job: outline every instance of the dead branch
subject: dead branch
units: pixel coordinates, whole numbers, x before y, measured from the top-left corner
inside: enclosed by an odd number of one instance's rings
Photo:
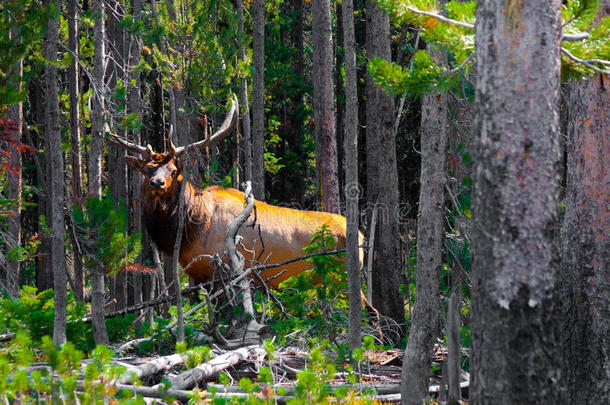
[[[181,374],[175,377],[169,379],[172,384],[173,389],[181,390],[182,389],[190,389],[196,386],[199,382],[211,377],[224,370],[250,358],[258,359],[266,354],[265,350],[260,346],[252,346],[248,347],[243,347],[239,349],[225,353],[211,360]],[[152,388],[160,389],[163,385],[157,384]]]

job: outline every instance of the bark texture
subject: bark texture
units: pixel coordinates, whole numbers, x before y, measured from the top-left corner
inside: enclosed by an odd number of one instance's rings
[[[101,174],[102,164],[103,140],[104,111],[105,43],[106,39],[104,18],[105,10],[104,0],[94,0],[92,10],[95,18],[94,33],[94,69],[92,85],[93,89],[93,98],[91,116],[92,129],[88,175],[89,186],[88,195],[92,198],[101,198],[102,192]],[[104,295],[105,291],[104,274],[100,271],[93,270],[90,274],[91,283],[92,315],[92,325],[95,344],[109,344],[104,317]]]
[[[242,143],[244,171],[243,181],[252,181],[252,144],[251,129],[250,114],[248,96],[248,88],[247,79],[243,78],[240,85],[240,98],[242,134]],[[244,23],[244,9],[243,0],[236,0],[238,17],[238,38],[240,57],[242,61],[246,61],[246,49]]]
[[[253,19],[253,63],[254,67],[252,101],[252,180],[253,192],[256,200],[265,201],[265,192],[264,145],[265,118],[264,113],[264,47],[265,43],[264,38],[265,19],[264,0],[254,0],[252,7]]]
[[[346,219],[347,223],[346,232],[346,263],[348,271],[349,306],[349,344],[351,349],[361,346],[361,324],[362,312],[360,276],[359,245],[358,235],[359,223],[359,199],[361,195],[361,189],[358,180],[358,110],[355,36],[353,0],[343,0],[342,5],[344,49],[346,96],[345,127],[344,145],[346,166],[345,171],[345,181]]]
[[[6,218],[8,228],[7,239],[7,247],[12,248],[21,244],[21,218],[22,204],[21,200],[22,188],[22,160],[21,153],[16,146],[22,140],[23,124],[23,102],[18,102],[8,108],[6,119],[3,123],[4,127],[2,130],[8,135],[10,140],[15,142],[8,142],[7,152],[9,154],[7,158],[10,170],[8,176],[8,199],[14,201],[10,209],[11,213]],[[20,294],[19,284],[20,272],[20,263],[16,261],[8,261],[6,269],[6,287],[10,296],[14,298],[18,298]],[[21,91],[21,83],[23,72],[23,61],[18,61],[12,68],[13,72],[9,73],[9,77],[15,77],[17,82],[12,85]],[[18,34],[18,30],[13,28],[11,34],[11,38],[15,38]]]
[[[477,70],[476,105],[478,140],[476,147],[473,199],[473,228],[471,400],[473,404],[557,403],[556,391],[560,375],[554,325],[558,317],[553,294],[559,262],[556,245],[558,233],[558,207],[559,119],[558,115],[561,23],[559,1],[533,2],[495,0],[477,4],[476,44]]]
[[[104,103],[105,53],[105,41],[106,33],[104,21],[105,5],[103,0],[94,0],[92,6],[93,16],[95,17],[94,28],[94,60],[93,79],[91,84],[93,88],[91,112],[90,111],[91,123],[91,142],[88,166],[88,193],[89,197],[94,197],[101,198],[102,185],[101,182],[103,139],[104,111]]]
[[[140,92],[141,81],[140,72],[135,69],[141,58],[142,49],[140,39],[137,35],[130,35],[129,69],[128,106],[129,112],[137,114],[139,120],[142,121],[142,102]],[[128,172],[130,177],[130,190],[132,194],[131,203],[127,209],[131,209],[132,233],[142,233],[141,192],[142,175],[138,171],[132,170]],[[138,273],[134,273],[133,277],[134,281],[134,297],[133,302],[135,306],[143,301],[142,279],[142,275]],[[142,18],[142,0],[134,0],[132,4],[132,10],[134,21],[140,21]],[[140,130],[136,129],[132,131],[133,142],[137,144],[142,144],[142,135]],[[142,253],[138,259],[138,262],[142,263]]]
[[[399,240],[398,207],[399,199],[395,135],[393,130],[394,116],[394,99],[373,83],[372,78],[368,74],[366,89],[366,112],[367,190],[369,206],[379,209],[373,256],[373,273],[372,277],[373,303],[380,313],[393,319],[400,327],[404,327],[404,301],[398,287],[403,284]],[[379,57],[391,61],[389,17],[380,9],[373,0],[366,0],[366,49],[368,58]]]
[[[73,204],[82,209],[84,205],[83,198],[83,186],[80,123],[78,61],[79,56],[78,35],[78,21],[77,17],[78,9],[78,4],[77,0],[69,0],[67,12],[68,22],[68,47],[74,55],[67,72],[69,98],[70,104],[70,130],[71,150],[70,154],[71,170],[72,200]],[[78,246],[74,250],[74,288],[75,298],[82,301],[84,296],[84,278],[82,262],[82,258]]]
[[[50,250],[49,265],[53,270],[54,308],[54,317],[53,340],[55,345],[59,346],[66,342],[66,267],[64,247],[64,230],[65,226],[64,213],[64,166],[59,119],[58,76],[57,68],[49,65],[46,69],[47,80],[46,93],[46,129],[49,158],[48,160],[49,166],[47,170],[50,187],[47,191],[48,202],[50,209],[51,246]],[[49,18],[46,45],[46,58],[50,61],[58,61],[57,54],[59,38],[59,15]]]
[[[447,96],[443,92],[424,96],[422,100],[421,135],[421,165],[419,206],[417,224],[416,287],[415,303],[407,347],[405,353],[401,379],[401,391],[403,404],[420,404],[428,396],[432,353],[435,339],[439,335],[440,318],[440,278],[443,252],[442,248],[444,233],[444,210],[445,160],[447,137]],[[445,55],[440,50],[430,49],[429,53],[437,62],[444,63]]]
[[[339,184],[337,170],[337,150],[335,133],[334,110],[333,63],[333,53],[332,30],[330,6],[330,0],[312,0],[313,68],[314,110],[314,135],[316,151],[316,163],[317,181],[320,203],[320,210],[335,213],[340,213]]]
[[[124,35],[125,31],[120,25],[120,15],[116,12],[121,8],[117,0],[106,0],[108,13],[107,19],[108,55],[108,66],[106,74],[109,89],[116,89],[118,82],[129,83],[126,75],[127,49]],[[125,149],[109,141],[107,145],[108,152],[107,163],[107,171],[111,174],[108,179],[109,190],[115,202],[115,208],[118,208],[119,201],[127,201],[128,191],[128,177],[125,159],[126,153]],[[121,272],[109,278],[112,286],[111,291],[113,296],[116,300],[115,309],[121,309],[127,306],[127,272]],[[126,129],[122,128],[117,124],[124,118],[124,110],[121,105],[124,101],[114,100],[109,96],[106,107],[109,112],[109,119],[111,127],[116,129],[123,138],[126,134]]]
[[[562,259],[560,293],[564,325],[560,329],[565,370],[562,403],[588,404],[603,403],[610,398],[610,223],[609,203],[610,177],[608,164],[610,153],[610,77],[597,75],[591,79],[571,83],[568,87],[568,100],[567,178],[565,202],[565,213],[562,236]]]

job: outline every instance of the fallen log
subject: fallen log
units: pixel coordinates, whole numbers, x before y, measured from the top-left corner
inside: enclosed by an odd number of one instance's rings
[[[160,357],[145,362],[145,363],[135,366],[128,367],[124,376],[117,381],[120,383],[128,383],[133,382],[134,377],[141,378],[151,376],[160,372],[169,370],[174,367],[185,363],[188,358],[188,353],[178,353],[176,354]]]
[[[172,388],[176,390],[189,389],[195,387],[199,382],[215,375],[221,371],[237,364],[247,359],[251,356],[257,358],[261,357],[265,355],[265,350],[260,346],[245,347],[225,353],[177,376],[168,378],[172,385]],[[163,385],[157,384],[152,388],[160,389]]]

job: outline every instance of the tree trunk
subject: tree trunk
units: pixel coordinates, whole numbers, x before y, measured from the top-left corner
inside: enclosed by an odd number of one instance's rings
[[[92,84],[93,90],[93,96],[92,109],[90,114],[92,128],[90,154],[88,172],[89,188],[88,193],[91,198],[102,198],[101,169],[103,147],[104,105],[104,83],[105,71],[104,67],[105,55],[105,25],[104,21],[105,9],[104,0],[93,0],[92,10],[95,19],[94,26],[94,68]],[[100,268],[91,272],[92,322],[95,344],[109,344],[104,317],[104,294],[105,290],[104,275]]]
[[[78,66],[79,51],[78,40],[78,4],[77,0],[68,0],[68,47],[73,54],[73,58],[67,73],[69,98],[70,102],[71,166],[72,200],[73,204],[82,209],[84,208],[83,197],[82,166],[79,103],[79,89]],[[77,300],[82,301],[84,297],[84,279],[82,259],[78,248],[74,247],[74,293]]]
[[[610,228],[610,216],[608,212],[610,181],[608,174],[608,158],[610,151],[610,77],[602,75],[597,75],[588,80],[570,83],[568,87],[567,177],[564,220],[562,238],[562,270],[559,284],[560,302],[564,316],[561,331],[564,365],[564,388],[561,403],[592,404],[605,402],[610,396],[610,288],[610,240],[608,232]]]
[[[128,92],[128,106],[129,112],[137,114],[138,119],[142,122],[142,111],[140,89],[141,83],[140,72],[135,69],[141,58],[141,44],[138,35],[130,35],[129,69]],[[141,192],[142,175],[138,171],[130,170],[130,188],[132,195],[131,203],[129,205],[131,210],[132,233],[142,233]],[[138,273],[134,273],[133,277],[134,283],[134,306],[143,301],[142,280],[142,275]],[[132,4],[132,10],[134,21],[141,21],[142,0],[134,0]],[[135,129],[132,133],[133,142],[137,144],[142,144],[141,130]],[[142,253],[137,260],[142,264]]]
[[[253,67],[254,65],[252,100],[252,178],[253,192],[256,199],[260,201],[265,201],[265,195],[264,140],[265,125],[264,106],[264,58],[265,4],[265,0],[254,0],[252,7],[253,19]]]
[[[91,120],[91,139],[90,154],[88,168],[88,193],[89,197],[94,197],[101,198],[102,189],[101,178],[102,165],[104,112],[104,108],[105,86],[104,82],[105,74],[105,66],[104,64],[106,56],[105,51],[105,26],[104,21],[105,5],[103,0],[93,0],[92,10],[95,19],[94,26],[94,64],[93,75],[91,84],[93,88],[92,97],[92,105],[90,114]]]
[[[250,122],[250,116],[248,94],[247,79],[243,78],[240,87],[240,104],[242,111],[241,117],[242,133],[242,143],[244,171],[243,181],[252,181],[252,142]],[[238,32],[239,56],[242,61],[245,61],[246,57],[246,46],[244,24],[244,9],[243,0],[236,0],[238,16]]]
[[[312,0],[313,68],[314,108],[314,135],[316,151],[316,176],[319,194],[320,210],[335,213],[340,213],[339,188],[337,170],[337,152],[334,122],[333,59],[331,14],[330,9],[330,0]]]
[[[345,129],[344,143],[346,163],[345,174],[346,224],[346,261],[348,272],[349,306],[349,345],[352,350],[361,345],[361,331],[362,311],[360,277],[359,242],[358,238],[359,218],[359,211],[358,207],[361,190],[358,180],[358,104],[354,17],[353,0],[343,0],[342,5],[343,27],[346,94]]]
[[[109,45],[108,54],[109,58],[107,74],[109,89],[115,89],[120,79],[127,87],[129,78],[125,75],[128,56],[126,52],[130,49],[125,46],[124,31],[120,26],[119,15],[114,11],[120,8],[117,0],[111,0],[110,4],[112,11],[108,13],[107,24],[108,29],[107,34]],[[108,150],[107,167],[110,174],[108,183],[110,192],[115,202],[115,208],[119,207],[119,201],[127,201],[128,183],[127,169],[125,160],[126,150],[112,142],[107,145]],[[116,299],[116,309],[121,309],[127,306],[127,272],[120,272],[110,278],[114,285],[112,296]],[[123,138],[126,134],[126,129],[120,129],[118,124],[124,117],[123,100],[116,100],[114,104],[109,103],[109,118],[111,127],[119,129]]]
[[[559,119],[558,115],[561,29],[560,1],[534,2],[509,2],[497,0],[478,3],[476,13],[476,52],[477,64],[476,111],[479,137],[475,158],[475,178],[473,194],[472,346],[470,394],[473,404],[559,403],[556,393],[560,376],[557,338],[554,332],[558,316],[554,296],[559,260],[556,244],[559,229],[558,208]]]
[[[54,309],[53,343],[58,347],[66,342],[66,267],[64,245],[64,230],[65,226],[64,213],[64,166],[59,118],[58,81],[58,75],[57,68],[51,65],[46,68],[46,128],[49,158],[49,166],[47,170],[50,188],[47,193],[50,212],[51,244],[49,262],[49,267],[53,269]],[[48,19],[48,25],[46,45],[46,59],[50,61],[58,61],[57,53],[59,38],[59,15]]]
[[[461,398],[460,375],[460,360],[461,356],[460,345],[460,317],[461,295],[461,278],[454,275],[452,281],[457,280],[452,290],[448,305],[448,309],[446,326],[447,334],[447,349],[448,353],[447,364],[448,396],[448,405],[458,405]]]
[[[395,135],[393,130],[394,118],[394,101],[392,97],[384,93],[380,87],[374,84],[372,78],[368,74],[366,88],[366,106],[367,192],[369,205],[379,210],[373,257],[373,305],[384,315],[394,320],[400,327],[404,327],[404,301],[398,287],[403,283],[399,241],[398,206],[399,201]],[[380,57],[391,61],[389,18],[376,4],[373,0],[367,0],[366,33],[367,58]]]
[[[345,99],[346,97],[344,89],[345,84],[343,79],[345,62],[344,34],[342,10],[339,10],[337,4],[336,17],[336,29],[335,27],[336,37],[333,46],[335,50],[335,65],[334,74],[336,122],[336,127],[335,131],[336,135],[337,163],[337,181],[339,192],[339,198],[344,198],[345,196],[341,195],[341,191],[345,189],[345,148],[344,144],[345,126]],[[342,203],[347,203],[344,199]],[[343,52],[339,51],[342,47]],[[352,2],[352,10],[353,8],[353,0]]]
[[[8,108],[3,130],[9,137],[8,148],[7,146],[9,171],[8,176],[8,199],[14,202],[10,208],[11,214],[7,216],[8,234],[7,247],[10,248],[21,246],[22,177],[22,158],[17,146],[22,141],[23,121],[23,102],[18,102]],[[20,294],[19,282],[20,276],[20,263],[17,261],[8,261],[6,269],[6,285],[9,295],[13,298],[18,298]],[[9,73],[8,77],[14,78],[13,86],[20,91],[23,72],[23,62],[20,60],[11,67],[13,71]],[[13,28],[11,32],[11,38],[17,38],[19,29]]]
[[[444,207],[445,159],[447,136],[447,97],[443,92],[423,96],[422,103],[421,132],[421,158],[420,189],[417,234],[416,285],[415,303],[407,347],[405,351],[401,380],[402,401],[406,404],[421,404],[429,394],[431,359],[435,339],[438,335],[440,324],[439,314],[440,310],[440,280],[442,260],[442,248],[444,232]],[[429,47],[429,53],[438,63],[443,64],[446,58],[443,52]]]

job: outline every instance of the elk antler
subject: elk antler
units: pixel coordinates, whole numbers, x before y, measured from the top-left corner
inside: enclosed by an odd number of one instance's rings
[[[151,145],[147,145],[146,147],[132,143],[128,141],[113,134],[110,134],[109,139],[113,142],[132,152],[140,154],[144,160],[150,159],[154,153]]]
[[[238,119],[238,103],[237,98],[234,94],[231,103],[231,107],[222,125],[211,137],[188,145],[187,146],[175,147],[172,141],[173,127],[170,128],[170,133],[168,137],[168,144],[170,153],[176,157],[182,156],[185,152],[204,148],[212,146],[226,137],[231,133],[236,126]]]

